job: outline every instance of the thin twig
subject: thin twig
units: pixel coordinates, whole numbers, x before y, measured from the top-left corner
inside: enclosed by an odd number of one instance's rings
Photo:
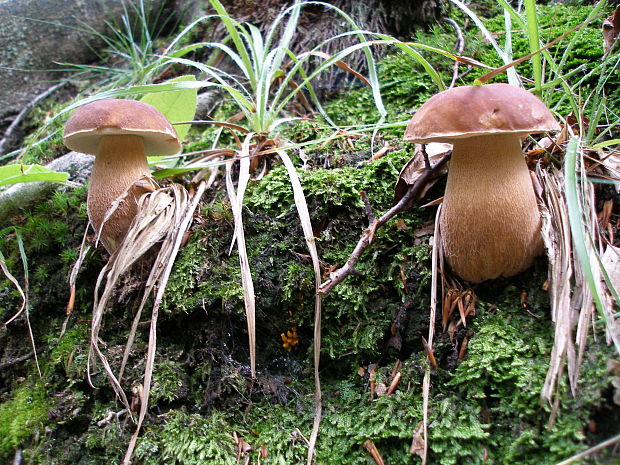
[[[20,357],[3,362],[0,363],[0,371],[1,371],[11,366],[25,361],[31,358],[34,354],[32,350],[28,353]]]
[[[617,435],[593,447],[575,455],[566,460],[559,463],[556,465],[568,465],[573,463],[581,459],[585,458],[589,455],[596,452],[620,442],[620,435]]]
[[[450,18],[445,18],[444,21],[448,23],[455,30],[457,37],[456,47],[457,55],[462,55],[464,48],[465,43],[463,34],[457,22]],[[459,76],[459,61],[455,61],[453,65],[453,74],[450,86],[451,89],[455,84]],[[471,68],[471,64],[469,67]]]
[[[49,88],[41,94],[37,95],[34,99],[24,106],[4,133],[4,137],[0,141],[0,154],[4,153],[5,146],[29,111],[37,104],[62,87],[66,85],[67,81],[62,82]]]
[[[355,273],[355,266],[362,254],[371,243],[376,229],[384,224],[398,213],[406,209],[409,205],[420,193],[427,182],[438,173],[438,172],[449,159],[452,152],[450,152],[439,160],[436,164],[422,174],[415,183],[410,186],[405,194],[399,201],[399,202],[378,219],[377,219],[367,227],[347,261],[342,267],[330,274],[330,276],[320,287],[318,293],[323,296],[326,295],[349,275]]]
[[[126,409],[122,409],[121,411],[115,412],[110,411],[105,418],[97,422],[97,426],[101,428],[102,427],[107,424],[113,419],[117,419],[121,416],[127,413],[129,411]]]
[[[15,453],[14,459],[13,461],[13,465],[21,465],[23,460],[23,454],[21,449],[19,448],[18,448]]]
[[[374,213],[372,209],[372,206],[366,192],[364,191],[360,191],[360,197],[361,197],[364,204],[366,215],[370,224],[374,222],[375,221],[375,217]]]

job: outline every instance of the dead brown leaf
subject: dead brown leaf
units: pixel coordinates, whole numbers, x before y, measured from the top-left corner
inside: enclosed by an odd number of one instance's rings
[[[620,361],[611,359],[607,360],[607,368],[612,374],[614,376],[611,384],[615,388],[614,393],[613,400],[616,405],[620,405]]]
[[[604,56],[608,55],[616,41],[620,33],[620,5],[614,10],[613,14],[604,20],[602,26],[602,32],[604,44]]]
[[[412,442],[410,449],[410,454],[419,456],[420,458],[424,459],[425,455],[424,425],[421,421],[414,432]]]
[[[376,446],[373,441],[369,439],[370,440],[366,440],[363,444],[364,448],[368,451],[377,465],[385,465],[385,463],[382,458]]]
[[[458,309],[458,317],[454,323],[454,331],[461,325],[466,328],[466,318],[474,313],[477,299],[475,294],[472,289],[462,290],[454,287],[450,287],[448,283],[447,286],[448,289],[445,293],[442,308],[442,327],[445,332],[449,323],[455,313],[455,310]]]
[[[395,191],[393,203],[396,204],[405,194],[410,186],[416,182],[428,168],[423,157],[421,144],[416,144],[414,157],[408,162],[404,166],[399,175],[399,178],[395,186]],[[431,143],[424,146],[431,166],[433,165],[446,155],[452,148],[451,144],[439,143]],[[429,181],[418,197],[415,201],[424,196],[429,189],[434,185],[436,178]],[[438,177],[444,175],[447,171],[447,166],[438,172]]]
[[[599,163],[605,168],[605,170],[614,182],[615,187],[617,192],[620,192],[620,156],[617,150],[611,151],[608,153],[604,153],[600,149],[597,154],[598,154]]]

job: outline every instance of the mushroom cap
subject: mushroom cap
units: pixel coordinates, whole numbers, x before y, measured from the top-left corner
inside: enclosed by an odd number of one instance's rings
[[[522,88],[502,83],[497,83],[478,86],[462,86],[443,91],[433,96],[419,108],[410,121],[404,135],[404,140],[418,143],[443,142],[480,135],[509,133],[522,136],[532,133],[560,130],[560,126],[543,102],[535,96]]]
[[[153,106],[134,100],[108,99],[101,99],[85,105],[79,108],[66,123],[64,134],[64,142],[67,147],[81,153],[97,154],[100,140],[102,136],[111,135],[128,135],[141,136],[143,140],[145,155],[170,155],[178,153],[181,149],[181,145],[175,130],[168,120]]]

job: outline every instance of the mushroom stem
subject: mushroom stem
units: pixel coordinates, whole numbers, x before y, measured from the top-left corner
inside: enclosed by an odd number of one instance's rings
[[[543,245],[540,230],[541,221],[536,198],[528,168],[521,149],[520,136],[513,134],[476,136],[462,139],[455,139],[441,215],[442,242],[444,254],[450,267],[465,280],[475,283],[501,276],[512,276],[529,267],[536,256],[542,253]]]
[[[90,181],[87,204],[89,217],[94,229],[98,232],[103,222],[105,216],[112,203],[141,177],[150,175],[143,144],[143,138],[139,136],[127,135],[106,135],[101,138]],[[101,239],[108,251],[112,252],[118,247],[137,211],[137,200],[144,190],[137,187],[130,190],[122,203],[106,223],[101,234]]]

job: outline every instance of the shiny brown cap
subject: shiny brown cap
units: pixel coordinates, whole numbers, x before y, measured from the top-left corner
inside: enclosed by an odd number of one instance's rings
[[[560,130],[560,126],[546,106],[535,96],[522,88],[501,83],[478,86],[462,86],[443,91],[433,96],[419,108],[410,121],[404,135],[404,140],[418,143],[441,142],[450,142],[450,140],[488,134],[502,134],[509,133],[517,135]]]
[[[171,155],[179,152],[181,148],[176,132],[168,120],[153,106],[135,100],[103,99],[85,105],[79,108],[66,123],[64,134],[64,142],[67,147],[78,152],[93,154],[97,153],[101,137],[107,135],[133,135],[142,136],[146,155]]]

